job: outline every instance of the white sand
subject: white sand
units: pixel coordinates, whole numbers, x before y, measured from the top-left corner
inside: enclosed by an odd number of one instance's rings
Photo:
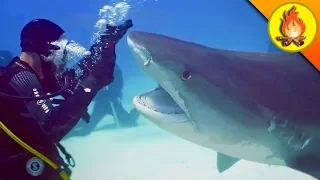
[[[191,143],[169,134],[155,126],[143,118],[140,118],[141,127],[129,129],[118,129],[94,132],[90,135],[86,137],[76,137],[65,140],[63,143],[76,160],[76,166],[73,170],[72,180],[232,180],[236,179],[253,180],[272,180],[276,179],[309,180],[313,178],[285,167],[270,166],[246,161],[240,161],[227,171],[220,175],[216,169],[216,152]],[[143,87],[137,88],[137,81],[130,83],[126,82],[127,85],[132,85],[132,87],[127,86],[124,91],[126,103],[125,107],[129,109],[132,107],[131,100],[133,96],[154,87],[154,83],[148,79],[143,81]],[[106,122],[112,122],[112,118],[108,116],[103,120]]]

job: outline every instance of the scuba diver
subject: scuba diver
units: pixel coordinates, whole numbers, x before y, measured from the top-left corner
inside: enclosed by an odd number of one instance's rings
[[[97,94],[93,100],[94,104],[92,111],[93,113],[82,116],[83,121],[79,121],[79,123],[63,138],[65,139],[77,136],[86,136],[93,132],[106,130],[110,129],[121,128],[129,128],[139,126],[137,121],[140,115],[138,111],[133,107],[129,112],[125,109],[122,102],[123,98],[123,76],[120,68],[116,63],[114,70],[114,79],[112,83],[108,86],[106,88],[102,88]],[[99,125],[99,123],[105,121],[104,116],[109,116],[113,117],[114,122],[113,124]]]
[[[74,166],[74,161],[59,142],[75,125],[85,113],[89,104],[100,89],[110,84],[114,79],[113,75],[116,58],[115,47],[120,40],[133,25],[131,19],[118,26],[106,25],[104,32],[100,35],[98,41],[92,45],[88,52],[84,54],[77,66],[82,68],[83,73],[78,76],[76,71],[66,69],[68,58],[72,58],[72,46],[78,45],[73,41],[68,41],[64,30],[56,24],[46,19],[35,19],[26,24],[21,32],[21,44],[22,52],[20,57],[15,57],[1,72],[0,103],[2,111],[0,117],[0,180],[7,180],[62,180],[70,180],[71,170],[70,166]],[[67,98],[57,106],[53,106],[51,101],[57,94]],[[66,156],[67,164],[59,154],[59,150]]]

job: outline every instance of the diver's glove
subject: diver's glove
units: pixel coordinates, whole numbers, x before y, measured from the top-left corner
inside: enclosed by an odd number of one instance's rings
[[[126,22],[118,26],[113,26],[108,24],[106,25],[106,29],[102,34],[100,37],[100,42],[103,46],[106,45],[110,45],[110,43],[113,44],[117,44],[120,40],[126,33],[129,28],[133,27],[133,25],[132,20],[127,20]]]
[[[128,29],[132,27],[133,25],[131,20],[127,20],[123,25],[115,26],[107,25],[107,29],[103,35],[101,35],[99,43],[94,45],[90,48],[91,54],[91,59],[97,59],[96,63],[93,66],[91,71],[89,75],[82,83],[87,87],[95,90],[99,90],[113,82],[114,77],[113,75],[116,62],[115,44],[117,44],[120,39],[124,36]]]
[[[115,46],[125,34],[129,28],[133,27],[133,25],[132,20],[127,20],[126,22],[118,26],[112,26],[108,24],[106,25],[106,29],[100,36],[97,42],[92,45],[89,50],[89,51],[91,55],[87,57],[86,64],[90,66],[90,71],[91,71],[95,63],[100,60],[102,55],[102,59],[110,59],[105,57],[107,56],[107,55],[115,53]]]

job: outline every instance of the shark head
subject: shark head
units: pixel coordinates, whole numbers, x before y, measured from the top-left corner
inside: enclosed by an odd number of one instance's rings
[[[141,114],[161,128],[169,132],[187,140],[229,156],[262,163],[283,165],[287,147],[305,143],[306,139],[300,141],[293,145],[288,140],[293,137],[294,131],[286,132],[287,136],[280,136],[287,128],[280,130],[274,128],[287,119],[303,133],[311,129],[310,122],[320,115],[313,103],[320,104],[320,99],[316,92],[320,89],[318,74],[299,54],[279,53],[265,53],[243,52],[214,49],[194,43],[185,41],[162,35],[144,32],[131,32],[128,37],[128,43],[137,64],[145,73],[158,83],[159,87],[134,98],[133,103]],[[316,132],[315,128],[308,133]]]
[[[159,85],[159,87],[155,89],[155,92],[161,92],[162,96],[167,95],[167,98],[160,97],[167,102],[166,106],[175,106],[181,108],[176,111],[180,114],[181,110],[189,118],[191,118],[190,108],[187,108],[187,104],[193,104],[197,102],[192,102],[195,98],[203,100],[207,99],[206,97],[207,93],[211,94],[211,92],[204,92],[208,88],[204,88],[210,85],[206,79],[206,74],[209,71],[214,71],[214,69],[218,69],[225,65],[207,63],[210,55],[210,49],[204,46],[200,46],[197,44],[191,43],[187,43],[183,41],[161,35],[144,32],[132,32],[128,37],[128,43],[133,53],[134,58],[139,67],[149,76],[155,80]],[[157,95],[150,92],[140,96],[152,96],[153,100],[161,98],[155,96]],[[201,50],[201,52],[195,52],[195,50]],[[157,108],[161,108],[159,103]],[[170,113],[171,116],[176,113]],[[139,99],[139,95],[135,99]],[[155,109],[160,111],[162,109]]]
[[[138,65],[144,72],[158,83],[159,87],[155,89],[134,98],[133,102],[139,112],[159,126],[168,131],[190,140],[190,138],[195,137],[191,132],[194,132],[195,124],[193,124],[191,111],[193,109],[187,106],[191,103],[195,105],[194,99],[206,99],[204,92],[207,89],[203,86],[207,86],[206,82],[201,76],[204,70],[200,68],[206,63],[205,53],[210,49],[203,47],[201,54],[204,57],[200,57],[192,50],[199,45],[190,43],[186,45],[184,41],[179,40],[161,35],[144,32],[131,32],[128,37],[128,43],[132,51],[135,60]]]

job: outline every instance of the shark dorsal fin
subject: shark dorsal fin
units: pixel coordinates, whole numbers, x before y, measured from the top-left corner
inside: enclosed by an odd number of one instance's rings
[[[217,153],[217,168],[220,173],[224,172],[225,171],[232,167],[235,163],[237,163],[240,159],[232,157],[226,155],[221,153]]]

